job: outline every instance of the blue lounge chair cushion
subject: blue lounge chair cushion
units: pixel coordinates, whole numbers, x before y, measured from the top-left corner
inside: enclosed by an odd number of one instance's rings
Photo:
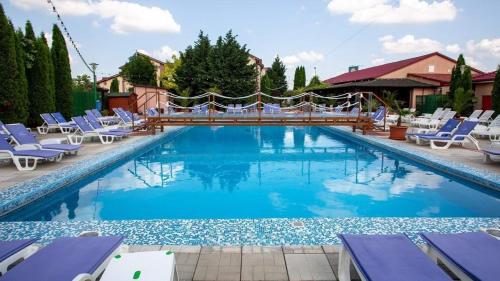
[[[56,150],[67,151],[77,151],[79,150],[81,146],[80,145],[64,144],[45,144],[47,145],[42,145],[42,149]]]
[[[449,234],[427,233],[421,234],[421,237],[456,265],[473,280],[492,281],[500,279],[500,241],[493,237],[483,232],[471,232],[469,233]]]
[[[500,149],[491,148],[487,148],[482,150],[483,152],[484,153],[497,156],[500,156]]]
[[[24,240],[4,241],[0,241],[0,261],[3,261],[14,254],[34,243],[38,239],[22,239]]]
[[[6,273],[1,279],[3,281],[24,281],[28,280],[47,281],[69,281],[81,273],[93,273],[105,260],[110,255],[115,251],[123,241],[123,237],[112,236],[110,237],[67,237],[59,238],[33,255],[28,259]]]
[[[459,125],[460,121],[455,119],[451,119],[447,121],[440,130],[434,133],[427,133],[421,134],[423,133],[407,133],[407,136],[429,137],[435,136],[439,133],[450,133]]]
[[[339,236],[361,272],[368,280],[375,281],[381,280],[386,281],[431,281],[452,280],[435,264],[414,244],[410,240],[407,236],[401,234],[391,235],[351,235],[345,234]]]
[[[48,150],[20,150],[18,151],[12,151],[12,153],[16,156],[32,157],[45,158],[45,159],[57,157],[62,153],[58,151]]]

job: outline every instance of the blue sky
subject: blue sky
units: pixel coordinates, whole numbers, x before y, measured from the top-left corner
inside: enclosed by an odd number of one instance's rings
[[[116,74],[119,68],[137,49],[164,60],[174,52],[183,50],[195,40],[200,30],[206,31],[213,41],[231,29],[238,35],[241,43],[245,43],[253,54],[263,59],[265,65],[269,66],[277,54],[285,60],[289,69],[288,75],[293,77],[293,69],[298,65],[305,65],[309,80],[315,68],[323,80],[346,71],[349,65],[359,65],[363,68],[434,51],[440,51],[452,57],[457,57],[459,53],[464,53],[468,63],[485,71],[492,71],[500,62],[500,35],[498,13],[500,9],[500,1],[490,0],[475,1],[465,0],[320,0],[314,1],[296,0],[252,1],[221,0],[217,1],[129,0],[125,1],[109,0],[54,0],[71,34],[80,47],[81,52],[88,61],[99,63],[98,77]],[[27,19],[31,20],[37,33],[44,31],[50,33],[52,24],[57,21],[45,0],[1,0],[7,14],[16,26],[23,26]],[[70,50],[73,75],[88,73],[74,51]]]

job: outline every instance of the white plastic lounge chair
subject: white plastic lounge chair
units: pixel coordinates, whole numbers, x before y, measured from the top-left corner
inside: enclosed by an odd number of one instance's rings
[[[121,245],[124,237],[114,236],[108,237],[64,237],[56,239],[50,244],[39,250],[29,258],[13,268],[0,278],[3,281],[26,281],[30,280],[57,281],[85,281],[89,280],[94,281],[100,276],[111,259],[127,249]]]
[[[464,120],[471,121],[479,121],[479,117],[483,112],[483,110],[481,110],[477,109],[479,110],[474,110],[472,114]]]
[[[38,162],[43,160],[48,161],[59,161],[62,157],[63,153],[57,151],[47,150],[22,150],[14,148],[4,139],[0,137],[0,159],[12,160],[16,167],[20,171],[28,171],[35,170]]]
[[[419,139],[425,141],[430,141],[430,147],[433,149],[447,149],[453,144],[459,144],[461,145],[467,142],[470,142],[475,145],[478,150],[480,150],[479,143],[471,134],[472,131],[477,124],[477,122],[469,121],[464,121],[456,130],[452,135],[446,136],[423,136]],[[445,145],[436,145],[439,143]]]
[[[6,140],[9,139],[9,134],[6,130],[4,126],[4,124],[1,120],[0,122],[0,137],[6,139]]]
[[[482,150],[483,154],[483,162],[486,163],[491,163],[498,162],[500,159],[500,148],[490,147],[491,148],[486,148]],[[493,157],[497,157],[495,158],[499,160],[494,161],[492,158]]]
[[[451,234],[425,233],[420,236],[427,242],[426,249],[428,254],[435,262],[440,261],[455,275],[462,281],[466,280],[497,281],[500,277],[500,240],[484,232],[475,232]]]
[[[122,137],[127,137],[131,134],[132,130],[128,129],[120,128],[115,126],[111,126],[103,127],[99,121],[94,117],[90,115],[86,115],[85,118],[89,125],[97,132],[106,134],[107,133],[112,133]]]
[[[103,281],[131,280],[154,281],[178,281],[174,253],[170,251],[146,251],[148,252],[125,253],[114,257],[110,262],[100,280]]]
[[[478,118],[478,121],[480,124],[484,124],[488,125],[492,120],[491,118],[495,112],[494,110],[487,110]]]
[[[92,109],[90,110],[93,114],[103,125],[105,124],[107,125],[116,124],[120,121],[119,120],[116,116],[103,116],[100,111],[99,111],[96,109]]]
[[[75,130],[76,129],[75,125],[68,122],[69,123],[58,123],[56,119],[49,113],[43,113],[45,114],[40,114],[41,117],[44,122],[41,126],[37,127],[38,132],[41,134],[47,134],[50,130],[54,129],[56,130],[60,130],[60,132],[64,134],[68,134]]]
[[[235,104],[234,111],[235,114],[242,114],[243,112],[242,105],[240,104]]]
[[[24,239],[22,240],[4,241],[0,241],[0,276],[4,275],[11,267],[19,261],[26,259],[37,251],[39,247],[32,244],[38,240],[36,239]]]
[[[495,141],[500,141],[500,114],[487,126],[482,124],[478,124],[474,129],[472,133],[473,136],[481,138],[481,137],[490,138],[490,140]]]
[[[390,235],[351,235],[345,234],[339,236],[343,242],[339,256],[339,264],[338,273],[340,281],[350,281],[350,265],[351,261],[362,280],[379,281],[449,281],[453,280],[440,268],[429,259],[409,238],[402,234]]]
[[[104,132],[100,132],[93,129],[86,121],[83,117],[73,117],[72,120],[77,124],[78,130],[74,134],[68,135],[68,139],[71,144],[80,144],[86,139],[99,138],[102,144],[111,144],[116,139],[122,139],[122,133]]]
[[[420,137],[427,136],[438,136],[438,137],[451,135],[460,123],[460,121],[455,119],[451,119],[438,130],[439,131],[435,131],[426,129],[419,129],[417,132],[413,133],[407,133],[405,138],[409,141],[416,141],[417,144],[421,144],[420,141]]]
[[[429,120],[430,119],[439,119],[442,115],[444,110],[440,107],[439,107],[431,114],[425,114],[417,117],[410,122],[411,126],[418,127],[420,122],[426,122],[426,124]]]
[[[76,155],[80,149],[80,145],[75,145],[64,143],[68,139],[59,139],[55,138],[51,139],[44,139],[39,142],[33,134],[22,124],[10,124],[6,125],[6,129],[11,135],[12,140],[17,144],[16,148],[29,149],[40,150],[38,149],[51,150],[61,152],[68,154]]]

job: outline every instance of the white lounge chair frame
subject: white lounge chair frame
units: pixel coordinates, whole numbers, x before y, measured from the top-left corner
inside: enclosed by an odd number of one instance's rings
[[[22,156],[14,155],[11,151],[7,150],[0,150],[0,159],[5,160],[12,160],[16,167],[20,171],[32,171],[36,169],[38,161],[46,160],[51,161],[55,161],[57,162],[61,160],[63,153],[62,153],[57,157],[49,158],[30,156]],[[33,150],[30,148],[24,147],[20,149],[16,147],[14,148],[16,151],[25,150]],[[32,164],[29,163],[32,162]]]
[[[428,255],[430,259],[434,261],[437,265],[438,260],[444,264],[453,274],[457,276],[459,280],[464,281],[474,281],[470,278],[461,270],[459,268],[456,264],[443,255],[432,246],[427,243],[423,247],[424,252]]]
[[[465,143],[469,142],[473,144],[474,144],[478,151],[479,149],[480,151],[479,143],[474,137],[469,134],[470,135],[453,135],[451,139],[449,140],[435,140],[431,139],[429,140],[431,149],[441,150],[448,149],[451,145],[455,144],[459,144],[463,145]],[[443,146],[437,145],[437,143],[445,143],[445,145]],[[461,138],[462,137],[464,138],[461,140],[457,140],[457,138]]]
[[[24,260],[26,259],[35,253],[39,250],[39,246],[32,244],[28,246],[8,257],[4,260],[0,262],[0,273],[2,276],[6,273],[10,266],[14,264],[20,260]]]
[[[339,254],[338,275],[339,281],[350,281],[351,279],[350,272],[350,268],[351,260],[354,267],[358,273],[359,276],[362,281],[366,281],[367,279],[362,273],[357,264],[353,261],[351,256],[349,252],[345,247],[346,246],[341,245],[340,248]]]

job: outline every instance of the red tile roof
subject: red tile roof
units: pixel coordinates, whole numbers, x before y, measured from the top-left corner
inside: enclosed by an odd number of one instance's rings
[[[371,80],[413,64],[420,61],[435,55],[439,56],[453,62],[457,62],[456,61],[438,52],[428,54],[412,58],[394,62],[372,67],[342,74],[324,81],[325,83],[334,84],[344,83],[356,81]],[[482,73],[482,71],[472,68],[477,72]]]
[[[408,73],[407,76],[410,77],[415,77],[424,79],[432,81],[439,82],[441,86],[442,85],[446,85],[450,83],[451,79],[451,74],[428,73]]]
[[[473,82],[480,82],[493,81],[496,75],[496,71],[493,71],[491,72],[477,75],[473,77]]]

